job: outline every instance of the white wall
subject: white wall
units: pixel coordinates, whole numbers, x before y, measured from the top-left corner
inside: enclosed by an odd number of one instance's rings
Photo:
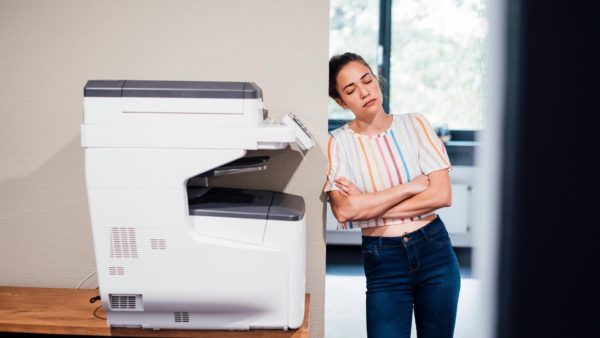
[[[77,287],[95,268],[89,216],[84,178],[83,152],[80,146],[83,85],[90,79],[124,79],[254,81],[262,87],[266,106],[275,119],[291,111],[299,115],[320,143],[305,155],[288,149],[274,154],[268,171],[214,179],[211,184],[278,190],[305,196],[308,226],[307,291],[312,294],[310,328],[312,337],[323,337],[325,248],[324,241],[324,200],[321,191],[326,168],[327,95],[329,2],[320,0],[298,1],[259,0],[253,1],[0,1],[0,286]],[[97,287],[93,279],[84,283],[81,287]]]

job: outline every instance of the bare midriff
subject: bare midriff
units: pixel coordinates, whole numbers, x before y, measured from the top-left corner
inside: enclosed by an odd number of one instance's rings
[[[362,236],[379,236],[388,237],[401,236],[406,234],[417,230],[424,226],[436,218],[437,214],[433,214],[425,217],[421,219],[410,222],[400,224],[383,226],[365,228],[361,228]]]

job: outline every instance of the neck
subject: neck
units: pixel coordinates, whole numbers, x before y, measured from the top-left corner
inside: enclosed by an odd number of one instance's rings
[[[376,114],[372,116],[360,117],[356,117],[350,124],[354,124],[352,129],[357,132],[363,134],[371,135],[380,133],[386,130],[389,126],[391,116],[388,115],[382,110]]]

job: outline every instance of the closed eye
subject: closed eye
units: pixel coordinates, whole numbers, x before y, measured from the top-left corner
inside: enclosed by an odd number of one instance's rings
[[[372,79],[368,81],[363,82],[366,84],[368,84],[372,82]],[[354,90],[352,91],[347,93],[347,95],[350,95],[354,93],[355,92]]]

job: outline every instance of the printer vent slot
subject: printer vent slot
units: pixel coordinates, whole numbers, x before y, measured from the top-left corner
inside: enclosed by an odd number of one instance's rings
[[[112,227],[110,234],[110,254],[111,258],[138,258],[137,242],[135,228],[127,227]]]
[[[189,312],[174,312],[174,319],[176,323],[180,323],[184,322],[188,323],[189,321]]]
[[[151,241],[151,249],[156,250],[166,250],[166,241],[165,239],[157,238],[152,238]]]
[[[141,301],[142,295],[140,294],[110,294],[109,296],[110,302],[110,306],[111,310],[120,311],[144,311],[141,305]]]
[[[109,275],[124,275],[124,267],[120,266],[113,266],[109,267]]]

